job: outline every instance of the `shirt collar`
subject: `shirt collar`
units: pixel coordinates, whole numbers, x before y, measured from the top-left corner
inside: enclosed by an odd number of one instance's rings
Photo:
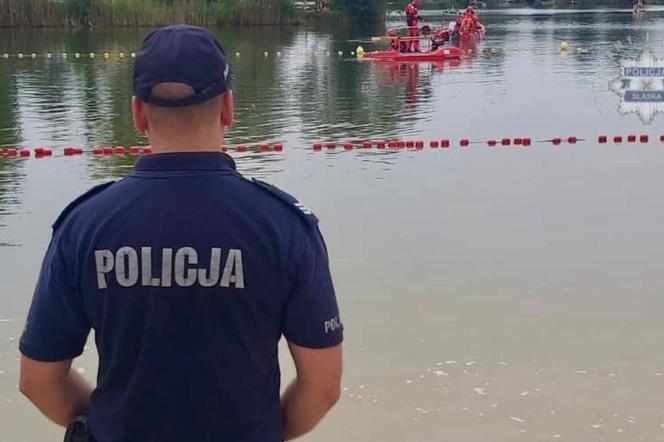
[[[235,161],[225,153],[217,152],[196,152],[194,153],[165,153],[145,155],[138,159],[135,165],[135,171],[139,172],[148,171],[175,171],[198,170],[236,170]]]

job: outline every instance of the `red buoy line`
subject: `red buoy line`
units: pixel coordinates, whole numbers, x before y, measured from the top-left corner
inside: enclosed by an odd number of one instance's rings
[[[534,144],[547,144],[555,146],[560,146],[564,144],[573,145],[584,142],[591,142],[591,139],[573,136],[555,137],[547,139],[535,140],[529,137],[499,138],[490,138],[485,141],[474,141],[467,138],[460,138],[457,145],[462,148],[468,148],[471,144],[480,145],[485,145],[491,148],[498,146],[509,147],[509,146],[528,147]],[[359,142],[346,141],[341,143],[335,142],[317,142],[312,144],[313,151],[333,150],[340,148],[347,150],[375,148],[379,150],[390,149],[411,149],[420,150],[424,148],[425,144],[423,140],[367,140]],[[615,144],[622,144],[625,139],[627,143],[634,143],[647,144],[651,142],[650,134],[628,134],[625,138],[621,135],[616,135],[611,138],[607,135],[601,134],[596,139],[599,144],[607,144],[611,142]],[[428,141],[430,149],[447,148],[453,147],[453,142],[447,138]],[[658,137],[660,142],[664,144],[664,133]]]
[[[152,146],[99,146],[86,150],[80,147],[69,146],[62,149],[63,156],[70,157],[86,154],[90,154],[94,157],[101,157],[129,155],[143,155],[152,153]],[[36,158],[54,157],[54,149],[46,147],[36,147],[32,149],[15,147],[9,147],[7,148],[0,148],[0,158],[28,158],[34,156]],[[247,152],[251,151],[258,152],[279,152],[283,151],[283,144],[278,143],[274,144],[263,143],[258,145],[239,144],[235,146],[222,146],[222,152]]]

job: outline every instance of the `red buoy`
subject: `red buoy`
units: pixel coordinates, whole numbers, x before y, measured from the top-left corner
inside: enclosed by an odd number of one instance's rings
[[[279,152],[283,151],[283,144],[278,143],[273,146],[273,147],[275,151],[279,151]]]
[[[635,134],[629,134],[627,137],[627,141],[630,143],[635,143],[637,138]]]
[[[136,155],[140,153],[140,148],[137,146],[130,146],[129,150],[131,155]]]
[[[331,150],[336,148],[336,144],[334,143],[327,143],[326,145],[327,149],[330,149]]]
[[[441,147],[445,148],[449,148],[450,147],[450,143],[449,139],[445,139],[441,140]]]
[[[246,152],[247,150],[247,146],[243,144],[240,144],[235,147],[236,152]],[[321,150],[322,146],[321,144],[314,144],[314,150]]]
[[[352,150],[353,148],[353,144],[351,143],[344,143],[344,149],[347,150]]]
[[[386,146],[386,142],[382,140],[378,140],[377,142],[376,140],[376,147],[379,149],[384,149]]]
[[[410,148],[411,148],[415,147],[415,145],[414,141],[406,141],[405,143],[405,147]]]
[[[371,141],[364,141],[362,145],[363,148],[371,148],[372,146],[372,145]]]
[[[438,148],[439,146],[439,141],[435,141],[435,140],[430,142],[430,147],[433,148]],[[663,136],[664,138],[664,135]]]
[[[52,156],[53,153],[51,149],[49,148],[43,148],[43,155],[46,156]]]
[[[598,141],[600,144],[604,144],[608,142],[608,137],[605,135],[601,135],[598,137]]]
[[[313,146],[313,150],[318,151],[320,151],[322,148],[322,144],[320,143],[314,143]],[[240,147],[239,145],[238,148]]]
[[[270,150],[270,145],[266,143],[261,143],[259,147],[260,151],[265,152]]]
[[[125,153],[125,148],[122,146],[116,146],[113,153],[121,155]]]
[[[508,138],[504,138],[501,140],[501,144],[504,146],[508,146],[511,145],[511,140]]]
[[[78,155],[82,155],[84,152],[83,148],[78,147],[80,148],[75,148],[76,150],[76,154]]]
[[[152,147],[150,146],[145,146],[143,149],[143,154],[151,154],[152,152]]]
[[[649,136],[647,134],[643,134],[641,135],[640,136],[640,143],[648,143],[649,141]]]
[[[578,141],[577,137],[573,136],[568,137],[568,140],[567,140],[569,144],[574,144]]]
[[[30,157],[30,150],[25,148],[20,150],[20,157]]]
[[[71,147],[65,147],[64,150],[64,155],[67,156],[71,156],[75,155],[75,149]]]
[[[106,155],[112,155],[114,151],[112,147],[108,146],[104,146],[106,147],[103,147],[103,154]]]
[[[469,146],[470,143],[468,139],[461,139],[460,141],[460,145],[463,147],[465,147]]]
[[[6,156],[11,157],[16,157],[18,152],[17,153],[17,149],[13,148],[8,148],[5,153]]]
[[[622,143],[623,139],[622,136],[616,135],[618,136],[614,136],[613,141],[614,143],[619,144],[617,143]]]
[[[664,144],[664,134],[660,135],[660,142],[663,142]]]
[[[489,139],[487,142],[487,144],[489,147],[493,147],[497,145],[497,141],[493,139]]]
[[[44,148],[40,147],[34,148],[35,156],[43,156],[44,154]]]
[[[523,143],[523,139],[518,137],[516,138],[514,138],[513,143],[514,141],[514,145],[522,145]]]
[[[92,149],[93,155],[102,155],[103,153],[103,148],[99,147],[96,147]]]
[[[552,141],[553,144],[556,145],[560,145],[562,141],[561,138],[553,138]]]
[[[425,148],[424,147],[424,142],[420,140],[416,140],[418,141],[415,141],[415,147],[419,149]]]
[[[531,138],[527,137],[523,138],[523,145],[526,146],[531,146],[532,141]]]

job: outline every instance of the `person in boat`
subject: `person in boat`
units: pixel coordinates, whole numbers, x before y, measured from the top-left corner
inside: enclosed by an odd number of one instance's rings
[[[419,6],[420,0],[410,0],[408,4],[405,9],[406,18],[406,22],[409,29],[409,36],[414,39],[407,45],[409,52],[419,52],[419,40],[416,38],[419,37],[418,23],[421,18],[419,15]]]
[[[462,23],[464,16],[463,12],[458,12],[458,13],[454,22],[454,25],[452,29],[451,27],[451,38],[454,39],[458,39],[460,35],[460,32]]]
[[[460,32],[459,30],[461,36],[469,36],[475,32],[476,28],[475,21],[473,17],[473,10],[469,7],[464,14],[460,26]]]
[[[389,29],[387,33],[387,35],[389,39],[389,50],[401,52],[404,52],[404,48],[400,38],[399,37],[395,29]]]

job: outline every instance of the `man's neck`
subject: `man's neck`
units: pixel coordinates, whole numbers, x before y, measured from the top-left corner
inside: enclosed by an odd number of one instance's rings
[[[214,133],[193,135],[189,134],[178,135],[170,134],[147,134],[154,153],[198,152],[220,152],[223,142],[223,131],[219,132],[215,131]]]

